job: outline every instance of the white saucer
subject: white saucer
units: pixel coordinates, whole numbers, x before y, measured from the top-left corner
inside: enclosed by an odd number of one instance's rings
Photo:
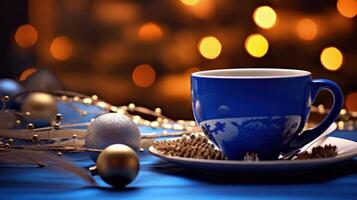
[[[165,160],[176,164],[184,167],[197,169],[202,170],[206,170],[226,172],[264,172],[283,171],[302,170],[318,168],[329,165],[348,160],[356,156],[357,156],[357,142],[355,142],[350,140],[333,137],[322,138],[314,144],[315,146],[328,144],[336,145],[338,154],[337,156],[328,158],[311,159],[303,160],[286,160],[264,161],[256,161],[251,162],[235,160],[214,160],[198,159],[169,156],[162,153],[156,149],[152,146],[149,148],[149,152],[154,155],[159,157]],[[308,151],[312,149],[314,146],[311,146]]]

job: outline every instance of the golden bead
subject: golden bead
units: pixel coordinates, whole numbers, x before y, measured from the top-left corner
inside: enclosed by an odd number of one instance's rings
[[[156,121],[160,122],[160,124],[163,120],[163,118],[161,117],[157,117]]]
[[[8,141],[8,142],[10,145],[14,143],[14,141],[11,137]]]
[[[62,95],[61,98],[63,101],[67,101],[68,99],[69,98],[65,95]]]
[[[121,109],[119,109],[118,108],[117,113],[121,114],[125,114],[125,110]]]
[[[92,101],[93,99],[94,101],[98,100],[98,96],[96,95],[92,95],[91,99],[92,97]]]
[[[174,124],[173,127],[174,130],[183,130],[183,126],[179,124]]]
[[[90,98],[85,98],[81,101],[85,104],[92,104],[92,99]]]
[[[151,122],[147,120],[144,120],[143,124],[147,126],[150,126]]]
[[[357,117],[357,112],[353,112],[351,113],[352,117]]]
[[[55,123],[53,126],[54,129],[58,130],[60,128],[60,124],[59,123]]]
[[[344,122],[342,121],[338,121],[337,124],[339,130],[343,130],[344,128]]]
[[[32,142],[33,144],[37,144],[39,141],[39,136],[36,134],[34,134],[32,138]]]
[[[128,106],[129,110],[131,110],[135,109],[135,104],[134,103],[130,103]]]
[[[188,123],[192,126],[195,126],[196,124],[196,122],[195,121],[191,121]]]
[[[61,113],[57,113],[55,119],[56,122],[58,122],[62,120],[62,114]]]
[[[4,96],[3,98],[5,102],[8,102],[10,98],[9,96]]]
[[[166,124],[162,124],[162,128],[169,129],[173,128],[172,127],[172,125],[168,123],[164,123]]]
[[[77,102],[81,99],[77,96],[75,96],[74,98],[73,96],[73,101]]]
[[[110,108],[111,113],[112,112],[118,112],[118,107],[112,106]]]
[[[32,123],[28,123],[30,124],[27,124],[27,129],[29,130],[33,130],[34,129],[34,125]]]
[[[150,123],[150,126],[154,128],[160,127],[159,126],[159,122],[155,121],[154,121]]]
[[[161,114],[162,112],[161,108],[155,108],[154,112],[158,114]]]
[[[107,107],[107,104],[105,102],[101,101],[96,104],[98,107],[105,108]]]
[[[318,107],[318,111],[320,114],[324,114],[325,112],[325,110],[324,105],[323,106],[322,104],[318,105],[317,109]]]
[[[34,134],[32,138],[33,141],[38,141],[39,140],[39,136],[36,134]]]
[[[186,122],[183,120],[178,120],[177,123],[181,125],[182,125]]]
[[[134,122],[134,123],[138,124],[140,122],[141,118],[141,117],[137,115],[134,115],[133,114],[132,119]]]

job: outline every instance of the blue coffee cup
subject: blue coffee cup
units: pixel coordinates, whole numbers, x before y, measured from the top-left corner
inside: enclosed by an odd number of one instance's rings
[[[336,120],[342,107],[343,101],[343,93],[337,84],[329,80],[323,79],[312,80],[311,73],[307,71],[290,69],[241,68],[239,69],[231,69],[213,70],[196,72],[191,75],[191,92],[193,113],[196,121],[211,141],[221,149],[228,159],[237,160],[243,159],[247,153],[256,153],[260,160],[275,160],[281,154],[303,146],[319,136]],[[320,90],[327,90],[332,94],[334,101],[332,108],[324,120],[315,128],[302,132],[309,116],[311,105]]]

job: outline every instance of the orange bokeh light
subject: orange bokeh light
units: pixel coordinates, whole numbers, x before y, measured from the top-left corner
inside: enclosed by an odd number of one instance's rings
[[[50,47],[50,51],[53,57],[58,60],[66,60],[72,56],[73,52],[73,44],[71,40],[67,37],[65,36],[57,36],[52,42]]]
[[[345,104],[346,104],[346,108],[351,111],[357,111],[357,92],[352,92],[354,93],[351,93],[347,96]]]
[[[104,24],[111,25],[116,24],[114,25],[129,23],[137,19],[140,15],[139,10],[135,2],[121,1],[95,1],[93,6],[94,10],[93,14],[94,14],[95,19],[99,21]],[[72,3],[72,1],[69,2]]]
[[[161,78],[160,80],[157,88],[157,92],[160,94],[164,94],[165,98],[182,99],[189,99],[190,95],[190,75],[186,73],[181,73],[183,74],[175,74],[167,75]]]
[[[30,24],[26,24],[21,26],[17,29],[17,30],[15,34],[15,40],[18,45],[23,48],[28,48],[34,45],[36,42],[38,38],[38,33],[36,29],[31,25]]]
[[[336,6],[339,13],[343,16],[347,18],[352,18],[356,16],[357,14],[357,1],[355,0],[338,0]]]
[[[19,80],[21,81],[25,80],[31,75],[37,71],[37,69],[35,68],[29,68],[27,69],[21,73]]]
[[[148,23],[146,23],[141,26],[138,32],[138,38],[143,41],[147,42],[151,41],[155,41],[161,38],[163,34],[162,30],[161,29],[157,24],[150,22]]]
[[[308,18],[303,19],[299,20],[296,27],[296,31],[299,37],[304,40],[313,40],[316,36],[318,32],[318,28],[315,22],[312,20]]]
[[[155,71],[150,65],[146,64],[143,64],[136,66],[132,74],[132,77],[133,81],[137,86],[145,88],[150,86],[151,85],[152,85],[155,80],[156,76],[156,72]]]

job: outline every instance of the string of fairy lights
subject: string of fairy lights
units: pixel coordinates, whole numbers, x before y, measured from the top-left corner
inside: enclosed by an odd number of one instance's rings
[[[256,8],[252,14],[252,18],[255,24],[262,29],[271,29],[278,25],[279,14],[270,6],[263,5]],[[51,43],[49,48],[50,52],[54,59],[59,60],[68,60],[73,54],[74,45],[72,40],[68,36],[61,35],[54,38]],[[245,48],[249,55],[258,58],[263,57],[269,51],[269,43],[266,37],[259,33],[253,33],[245,39]],[[198,43],[198,51],[205,59],[215,59],[222,53],[222,45],[219,39],[215,36],[204,36]],[[342,66],[343,60],[343,55],[341,50],[334,46],[330,46],[323,49],[320,56],[321,64],[327,69],[333,71],[337,70]],[[28,48],[34,45],[38,40],[38,32],[34,26],[30,24],[26,24],[20,26],[17,30],[14,37],[15,37],[16,44],[23,48]],[[296,34],[303,40],[312,40],[318,35],[318,28],[316,22],[309,18],[304,18],[299,20],[296,26]],[[149,22],[143,24],[139,29],[137,34],[139,39],[145,41],[151,41],[159,39],[163,34],[162,28],[156,22]],[[356,4],[354,0],[338,0],[336,6],[338,12],[343,16],[347,18],[353,18],[357,12]],[[181,3],[189,7],[199,7],[200,5],[205,3],[205,0],[181,0]]]
[[[321,37],[324,29],[320,19],[309,16],[303,15],[293,18],[285,17],[284,10],[280,10],[274,4],[270,5],[262,5],[258,6],[250,13],[252,21],[258,29],[246,35],[243,41],[243,47],[247,54],[255,59],[260,59],[268,55],[268,51],[274,51],[270,44],[274,42],[270,35],[277,28],[287,26],[282,22],[287,18],[294,24],[290,27],[295,35],[290,36],[305,42],[311,42]],[[211,31],[207,31],[199,34],[199,36],[193,37],[196,52],[190,52],[199,54],[203,59],[212,60],[218,59],[225,53],[226,45],[223,36]],[[156,21],[142,22],[138,27],[135,27],[133,32],[128,31],[128,35],[134,33],[135,39],[145,44],[160,41],[165,35],[169,35],[170,31],[168,27]],[[66,35],[55,35],[49,43],[48,47],[48,51],[53,60],[60,61],[65,61],[70,59],[76,55],[77,48],[74,39]],[[347,58],[344,53],[342,48],[331,41],[320,49],[320,60],[321,66],[330,71],[336,71],[341,69]],[[177,0],[183,9],[200,19],[212,19],[218,3],[213,0]],[[132,82],[138,87],[143,88],[147,88],[153,85],[158,77],[154,64],[149,63],[145,63],[133,66],[131,76]],[[28,48],[32,47],[38,43],[40,35],[35,25],[29,24],[25,24],[18,27],[14,35],[14,40],[19,47],[24,48]],[[111,17],[102,14],[111,13],[110,15],[115,16],[114,22],[120,22],[127,19],[118,15],[114,14],[120,9],[123,16],[127,14],[127,18],[136,15],[135,9],[128,4],[118,5],[100,5],[95,13],[103,21],[107,20]],[[352,20],[357,14],[357,4],[355,0],[337,0],[334,12],[347,20]],[[37,69],[29,68],[22,73],[20,79],[24,80]],[[173,57],[184,60],[188,63],[192,60],[195,60],[188,55],[182,56],[176,52]],[[199,68],[190,66],[192,67],[186,71],[199,70]],[[183,47],[176,51],[187,50]],[[354,97],[353,93],[346,98],[350,98]]]

